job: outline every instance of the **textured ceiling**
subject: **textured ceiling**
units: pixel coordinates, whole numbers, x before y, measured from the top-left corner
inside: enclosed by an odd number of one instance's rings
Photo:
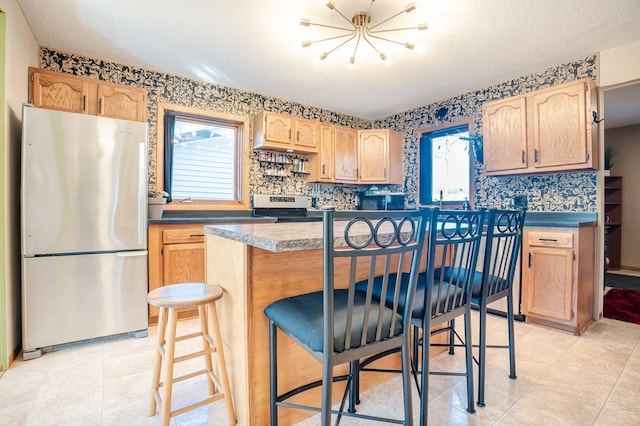
[[[409,26],[428,21],[429,31],[388,33],[388,37],[401,41],[415,41],[416,50],[410,51],[389,43],[375,42],[394,62],[387,67],[365,43],[359,46],[355,70],[349,71],[345,67],[354,47],[341,47],[319,64],[312,64],[313,56],[338,44],[331,42],[305,49],[300,46],[301,40],[322,38],[336,33],[316,27],[305,28],[297,24],[302,17],[325,24],[342,26],[346,23],[338,14],[325,6],[326,1],[303,0],[133,0],[18,0],[38,43],[43,46],[211,82],[295,101],[369,119],[377,119],[506,80],[640,39],[640,0],[541,0],[537,1],[495,0],[415,0],[416,10],[390,21],[389,27]],[[371,11],[373,24],[399,11],[408,1],[376,0]],[[334,0],[337,8],[350,18],[355,12],[369,9],[369,0]]]

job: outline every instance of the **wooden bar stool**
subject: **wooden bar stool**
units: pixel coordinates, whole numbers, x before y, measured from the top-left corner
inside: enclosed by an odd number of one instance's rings
[[[200,283],[185,283],[165,286],[155,289],[148,294],[148,303],[159,307],[157,342],[153,372],[152,387],[149,416],[154,416],[158,406],[162,425],[169,425],[170,418],[220,399],[225,398],[229,423],[236,423],[224,356],[217,312],[216,303],[223,295],[223,290],[220,286]],[[207,376],[210,397],[199,402],[171,411],[171,403],[173,383],[196,377],[203,374]],[[179,309],[198,307],[201,331],[183,336],[175,336]],[[200,356],[204,356],[205,369],[174,378],[173,373],[174,364]],[[175,357],[175,346],[176,342],[202,336],[203,350]],[[217,376],[213,370],[212,354],[217,352]],[[165,365],[164,377],[160,380],[163,358]]]

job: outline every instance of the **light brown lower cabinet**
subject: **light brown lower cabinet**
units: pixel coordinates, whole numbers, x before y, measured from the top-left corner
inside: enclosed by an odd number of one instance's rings
[[[192,282],[205,282],[204,251],[204,241],[203,224],[198,225],[190,224],[151,224],[148,233],[149,257],[149,291],[165,285]],[[159,309],[154,306],[149,306],[149,317],[151,323],[156,323]],[[180,312],[179,317],[197,316],[197,310]]]
[[[585,226],[576,228],[526,227],[523,235],[522,294],[523,312],[526,316],[527,322],[539,324],[571,332],[579,336],[593,321],[594,297],[595,226]]]

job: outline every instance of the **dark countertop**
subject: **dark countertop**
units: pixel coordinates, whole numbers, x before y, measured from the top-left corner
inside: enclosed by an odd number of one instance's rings
[[[587,226],[595,226],[597,223],[597,213],[593,212],[533,212],[527,211],[525,218],[525,226],[538,226],[575,228]]]
[[[161,219],[148,219],[148,224],[190,224],[201,223],[205,224],[228,223],[274,223],[278,218],[265,216],[253,216],[251,211],[187,211],[165,210]]]
[[[149,219],[148,224],[178,224],[201,223],[207,224],[228,223],[271,223],[276,222],[277,218],[268,216],[253,216],[251,211],[165,211],[161,219]],[[574,228],[586,226],[595,226],[597,222],[597,213],[593,212],[538,212],[528,211],[525,218],[525,226],[538,226]],[[308,216],[322,217],[322,212],[309,210]]]

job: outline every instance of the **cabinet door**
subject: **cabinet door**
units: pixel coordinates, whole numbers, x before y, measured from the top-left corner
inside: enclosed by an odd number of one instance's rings
[[[334,172],[336,181],[345,182],[356,182],[358,177],[357,163],[358,159],[358,134],[357,130],[341,127],[335,127],[334,132]]]
[[[163,249],[164,275],[164,285],[179,283],[194,282],[204,282],[204,243],[188,243],[184,244],[174,244],[164,245]]]
[[[293,149],[297,151],[317,152],[318,138],[318,122],[311,120],[299,119],[295,119],[294,122],[295,131],[293,139],[294,146]]]
[[[545,168],[558,166],[587,164],[588,157],[587,148],[586,96],[589,87],[585,82],[580,83],[560,88],[556,90],[545,91],[532,95],[532,114],[534,161],[534,168]]]
[[[284,146],[289,146],[292,138],[292,118],[287,116],[276,114],[271,114],[267,113],[264,118],[265,120],[265,139],[272,143],[281,144]]]
[[[319,131],[320,135],[320,141],[318,155],[318,180],[325,181],[329,181],[333,180],[334,140],[334,131],[332,126],[322,124]]]
[[[146,95],[143,90],[132,89],[107,85],[98,85],[98,115],[108,117],[138,121],[145,121]]]
[[[53,74],[38,72],[31,73],[31,85],[32,91],[31,101],[34,106],[71,112],[87,114],[88,110],[87,104],[89,97],[89,83],[76,77],[57,74]]]
[[[573,250],[548,248],[544,247],[529,247],[527,251],[528,255],[528,267],[523,268],[523,291],[525,304],[524,308],[525,314],[547,319],[570,323],[573,318],[573,263],[574,255]]]
[[[388,136],[387,132],[379,130],[370,130],[368,131],[360,131],[358,149],[359,161],[358,165],[359,173],[359,181],[362,183],[388,183],[388,169],[389,165],[388,156]]]
[[[526,101],[524,95],[502,101],[494,102],[485,104],[483,108],[484,159],[485,169],[487,173],[511,170],[515,171],[527,168],[527,139],[526,116]]]

